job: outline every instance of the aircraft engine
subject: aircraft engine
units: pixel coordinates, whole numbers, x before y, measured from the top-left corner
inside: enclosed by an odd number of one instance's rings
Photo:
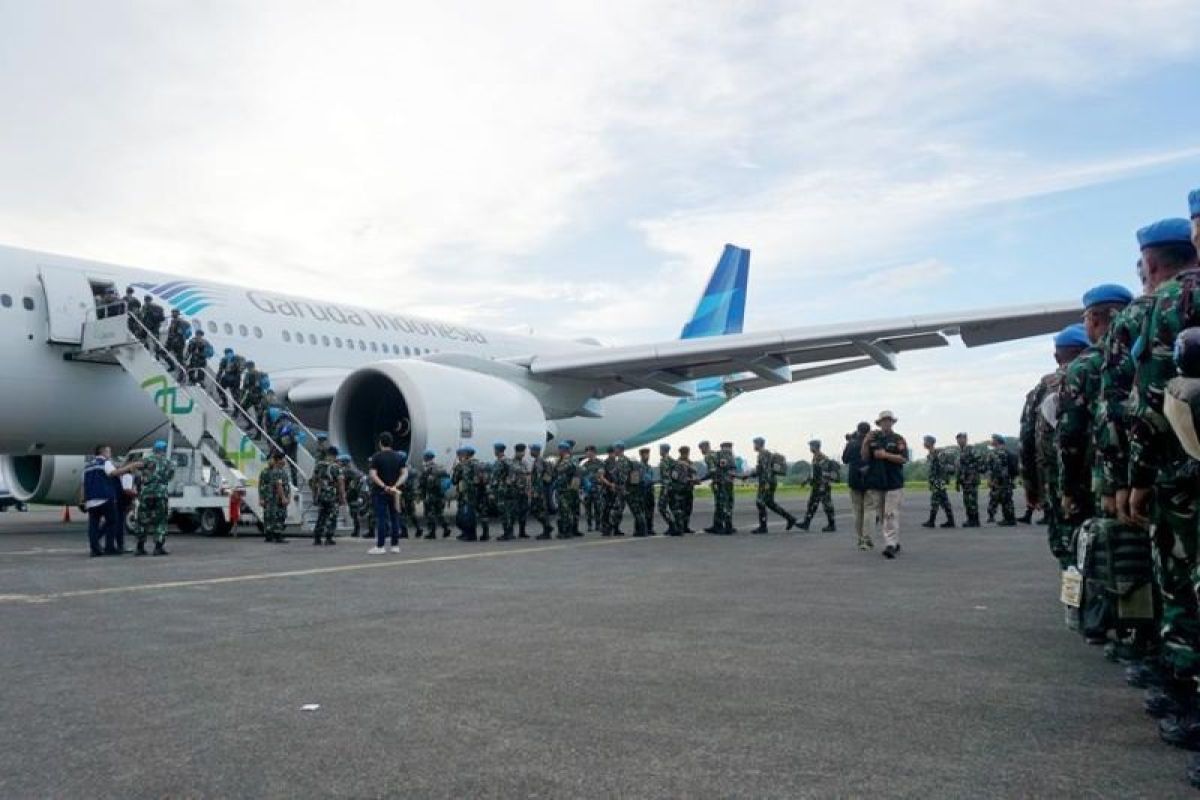
[[[14,498],[22,502],[55,505],[72,505],[78,502],[82,475],[87,459],[83,456],[55,455],[51,456],[31,455],[2,455],[0,459],[0,473]]]
[[[393,433],[394,449],[405,450],[416,464],[426,449],[433,449],[443,467],[453,463],[456,448],[465,444],[473,445],[481,459],[490,460],[494,441],[507,443],[509,455],[515,443],[546,443],[548,427],[542,407],[531,392],[501,378],[443,364],[408,359],[381,361],[354,371],[338,387],[329,409],[330,439],[362,467],[375,450],[378,435],[385,431]]]

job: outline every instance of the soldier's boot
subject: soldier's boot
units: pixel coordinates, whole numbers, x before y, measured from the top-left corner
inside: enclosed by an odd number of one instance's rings
[[[1015,518],[1005,518],[995,524],[999,527],[1015,527],[1017,524]]]
[[[145,545],[145,539],[138,539],[136,547],[136,556],[144,556],[148,555]]]
[[[962,528],[976,528],[980,527],[980,523],[979,519],[977,515],[969,515],[967,521],[963,524]]]
[[[1193,698],[1191,687],[1165,675],[1158,686],[1152,686],[1145,691],[1144,698],[1144,710],[1150,717],[1160,719],[1183,716],[1190,712]]]
[[[551,537],[553,529],[545,519],[540,520],[542,527],[542,532],[534,540],[549,540]]]
[[[430,524],[429,529],[427,533],[424,537],[424,539],[429,540],[436,540],[437,536],[437,527],[436,522]]]
[[[924,522],[920,526],[933,529],[936,525],[936,521],[937,509],[935,508],[930,511],[928,519]]]
[[[525,539],[530,538],[526,532],[526,522],[521,520],[518,524],[518,538]]]
[[[502,528],[503,534],[496,540],[501,541],[509,541],[514,539],[511,525],[503,523]]]
[[[952,511],[947,512],[947,518],[945,522],[939,527],[943,528],[955,528],[956,526],[955,519]]]
[[[1031,524],[1033,515],[1033,508],[1027,508],[1025,514],[1019,517],[1017,521],[1023,524]]]
[[[481,525],[481,532],[478,538],[478,541],[485,542],[491,540],[490,534],[490,530],[488,525],[486,522]]]
[[[991,524],[996,522],[995,521],[995,517],[994,513],[989,513],[987,516],[987,523]]]
[[[785,530],[790,530],[799,525],[799,520],[795,516],[791,515],[787,515],[786,518],[787,522]]]
[[[1128,666],[1125,673],[1126,684],[1132,687],[1145,689],[1162,685],[1165,679],[1162,668],[1156,659],[1148,658]]]
[[[584,536],[584,533],[580,531],[579,526],[577,521],[573,527],[571,532],[571,536],[580,538]]]
[[[1200,751],[1200,715],[1193,705],[1189,705],[1183,714],[1165,717],[1159,720],[1158,726],[1160,738],[1166,743],[1179,748],[1195,751]]]
[[[448,538],[451,533],[449,526],[444,523],[442,528],[443,534],[443,538]]]
[[[797,524],[796,527],[806,531],[810,530],[810,526],[812,519],[812,515],[806,515],[803,521]]]
[[[767,516],[764,510],[758,513],[759,525],[750,532],[753,534],[765,534],[768,532],[767,521]]]
[[[332,546],[336,545],[336,541],[331,533],[326,535],[324,542],[325,546]]]
[[[169,555],[169,552],[165,550],[163,543],[159,541],[156,541],[155,546],[153,553],[154,556],[164,556]]]
[[[353,529],[350,535],[353,538],[360,538],[360,522],[357,516],[354,520]]]
[[[836,532],[836,525],[835,521],[833,517],[829,517],[827,525],[823,529],[822,527],[822,532]]]
[[[319,530],[314,532],[313,541],[313,545],[320,546],[322,543],[321,534]]]

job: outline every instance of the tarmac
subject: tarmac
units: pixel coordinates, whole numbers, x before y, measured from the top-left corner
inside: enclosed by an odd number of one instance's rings
[[[911,491],[905,502],[901,555],[893,561],[856,549],[843,496],[836,533],[785,533],[779,520],[768,536],[751,536],[753,505],[739,497],[736,535],[503,542],[406,541],[399,555],[369,556],[361,539],[318,549],[298,535],[286,546],[265,545],[259,538],[170,537],[167,558],[87,558],[84,529],[46,512],[0,514],[0,798],[298,797],[1188,797],[1184,752],[1162,745],[1121,670],[1064,627],[1056,567],[1038,527],[923,530],[927,495]],[[700,500],[695,520],[704,523],[710,503]]]

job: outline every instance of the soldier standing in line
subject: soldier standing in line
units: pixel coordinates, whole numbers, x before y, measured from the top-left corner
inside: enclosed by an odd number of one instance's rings
[[[717,509],[719,504],[718,497],[718,486],[714,479],[716,468],[717,453],[712,450],[710,442],[703,439],[698,445],[701,454],[704,467],[704,474],[700,481],[709,481],[709,487],[713,494],[714,509],[713,516],[713,521],[710,527],[703,529],[707,533],[714,534],[718,532],[717,519]]]
[[[167,532],[169,483],[174,475],[174,466],[167,454],[167,443],[163,440],[156,440],[153,445],[153,452],[143,461],[138,473],[141,486],[138,497],[137,524],[137,556],[146,556],[146,536],[153,535],[155,544],[153,555],[164,556],[169,554],[164,548]]]
[[[337,461],[338,449],[331,446],[326,449],[323,457],[315,466],[310,482],[318,513],[314,528],[313,545],[321,545],[323,536],[325,545],[336,545],[334,537],[337,525],[339,509],[346,504],[345,477]]]
[[[185,361],[188,373],[188,380],[191,385],[203,385],[205,371],[208,365],[208,360],[213,354],[212,344],[207,341],[202,330],[197,330],[194,336],[187,344],[185,351]]]
[[[1013,480],[1015,473],[1012,467],[1015,456],[1009,451],[1003,435],[993,434],[991,440],[992,449],[989,455],[988,465],[990,494],[989,501],[989,521],[994,520],[994,512],[1001,511],[1002,519],[997,525],[1004,527],[1016,526],[1015,510],[1013,500]]]
[[[759,526],[750,532],[757,534],[764,534],[768,532],[767,523],[767,511],[769,510],[783,517],[787,522],[786,530],[790,530],[798,524],[796,517],[778,505],[775,499],[779,476],[786,473],[786,464],[781,457],[766,449],[764,437],[756,437],[752,443],[757,454],[756,465],[750,476],[757,479],[756,506],[758,514]]]
[[[585,449],[585,455],[581,464],[582,478],[582,502],[588,533],[603,527],[603,516],[601,512],[601,498],[602,486],[598,477],[603,468],[603,464],[597,456],[597,451],[595,445],[588,445]]]
[[[542,455],[542,445],[533,442],[530,446],[531,459],[530,470],[531,490],[529,508],[529,515],[541,524],[542,532],[536,539],[541,540],[547,540],[551,538],[553,527],[550,522],[548,508],[550,504],[548,497],[552,490],[554,478],[552,466]]]
[[[936,437],[927,434],[922,440],[927,452],[928,482],[931,506],[928,520],[921,525],[929,529],[935,527],[938,510],[943,510],[946,518],[942,528],[955,528],[954,513],[946,490],[951,476],[956,472],[953,455],[947,450],[936,450]]]
[[[553,484],[555,488],[558,511],[557,525],[559,530],[555,538],[562,539],[573,538],[578,528],[578,519],[575,512],[577,496],[582,483],[583,468],[575,462],[571,455],[571,445],[564,442],[558,445],[558,458],[553,467]],[[594,454],[594,448],[589,447],[588,449]]]
[[[440,524],[443,531],[443,538],[448,537],[450,532],[444,513],[446,500],[444,482],[448,477],[447,473],[436,461],[436,452],[430,449],[423,453],[423,464],[419,477],[419,488],[427,530],[424,538],[428,540],[436,539],[437,528]],[[419,533],[420,527],[414,529]]]
[[[511,466],[509,482],[509,494],[513,507],[513,515],[517,530],[517,537],[523,539],[530,538],[526,532],[526,527],[531,501],[531,495],[533,490],[532,469],[525,457],[526,445],[518,442],[514,447],[514,456],[511,461]]]
[[[976,528],[980,526],[978,503],[978,491],[982,467],[982,460],[978,452],[970,446],[967,433],[961,432],[956,435],[956,443],[958,448],[955,472],[955,487],[962,495],[966,520],[963,524],[962,528]]]
[[[818,506],[822,507],[827,518],[827,524],[821,532],[836,532],[835,514],[832,498],[832,485],[837,477],[837,465],[822,453],[820,440],[813,439],[808,443],[812,454],[812,467],[809,482],[811,488],[806,508],[805,519],[797,526],[807,531],[818,510]]]
[[[659,483],[658,496],[655,509],[667,524],[667,535],[674,535],[676,531],[676,522],[672,513],[670,500],[672,475],[675,461],[670,454],[671,448],[669,444],[663,443],[659,445],[660,459],[658,467]]]
[[[461,446],[456,451],[456,462],[451,472],[451,479],[456,491],[456,526],[460,531],[458,541],[477,542],[477,534],[476,530],[478,513],[476,503],[478,495],[478,480],[475,469],[477,465],[473,458],[474,450],[471,446]]]
[[[657,535],[654,528],[655,506],[655,469],[650,463],[650,448],[644,447],[639,449],[639,462],[635,466],[639,467],[641,471],[640,497],[642,504],[642,512],[646,534],[650,536]]]
[[[287,511],[291,496],[291,486],[289,472],[285,465],[283,452],[277,449],[270,454],[268,467],[259,474],[259,502],[263,509],[263,521],[265,541],[269,543],[286,543],[285,533]]]
[[[241,356],[237,355],[233,349],[226,347],[218,366],[217,379],[221,390],[219,400],[222,408],[227,408],[230,400],[236,401],[240,388],[244,361]]]
[[[737,472],[737,465],[732,443],[727,441],[720,444],[720,449],[716,452],[713,460],[714,464],[713,482],[715,506],[714,523],[714,532],[720,535],[733,535],[738,531],[733,525],[734,495],[734,483]]]
[[[247,360],[245,364],[245,371],[243,377],[239,400],[239,404],[247,414],[247,421],[256,421],[259,416],[260,408],[263,402],[263,374],[256,366],[254,360]],[[323,454],[318,452],[318,459],[323,458]]]
[[[140,319],[144,327],[145,333],[157,340],[160,334],[161,326],[165,319],[165,315],[161,306],[154,302],[152,295],[146,293],[141,309]]]
[[[690,446],[684,445],[678,448],[679,457],[675,460],[672,487],[672,513],[679,535],[696,532],[689,526],[693,511],[695,487],[699,482],[697,471],[690,458]]]
[[[417,505],[419,476],[417,468],[410,468],[406,479],[399,487],[400,514],[405,521],[407,527],[412,527],[414,540],[420,537],[421,523],[417,513]],[[407,531],[403,531],[399,538],[408,538]]]
[[[494,443],[494,460],[491,466],[489,489],[495,500],[502,527],[502,534],[497,541],[508,541],[516,539],[513,532],[515,518],[515,505],[511,496],[512,464],[505,455],[506,447],[505,443]]]
[[[369,505],[369,485],[365,480],[365,475],[356,468],[348,454],[339,454],[337,458],[339,466],[342,471],[346,489],[346,501],[349,514],[353,524],[352,537],[357,538],[361,537],[361,523],[366,516],[365,512]],[[373,526],[368,525],[370,537],[374,537]]]
[[[190,333],[190,325],[181,317],[179,308],[172,308],[166,336],[166,348],[173,358],[174,362],[182,366],[186,341]]]
[[[129,331],[138,339],[144,341],[145,335],[141,327],[136,323],[135,318],[140,320],[141,312],[141,303],[136,296],[134,286],[127,286],[124,302],[127,310],[127,322]]]

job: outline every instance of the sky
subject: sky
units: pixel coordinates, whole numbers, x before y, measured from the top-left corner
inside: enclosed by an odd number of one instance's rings
[[[1100,281],[1135,285],[1135,228],[1162,216],[1186,216],[1186,192],[1200,185],[1200,112],[1195,77],[1200,67],[1200,4],[1192,0],[1092,1],[1086,8],[1056,0],[868,0],[831,3],[581,2],[74,2],[0,0],[0,239],[3,243],[496,327],[620,344],[677,337],[726,241],[752,250],[747,331],[1077,298]],[[911,444],[928,432],[948,444],[956,431],[1015,433],[1022,395],[1051,364],[1048,338],[969,350],[962,347],[903,355],[897,373],[870,370],[773,389],[740,398],[671,441],[731,438],[747,450],[754,435],[796,458],[814,436],[836,445],[855,422],[892,408]]]

